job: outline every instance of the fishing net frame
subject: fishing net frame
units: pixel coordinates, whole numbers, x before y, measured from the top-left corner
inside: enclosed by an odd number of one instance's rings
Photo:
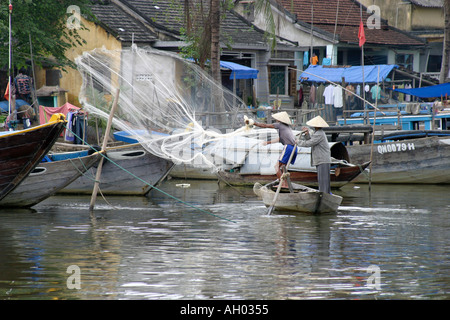
[[[239,144],[242,149],[248,151],[263,141],[270,140],[276,132],[272,129],[260,129],[256,130],[244,125],[244,116],[252,118],[253,114],[241,99],[217,82],[195,63],[172,52],[158,50],[150,47],[141,48],[135,45],[119,50],[110,50],[100,48],[84,53],[74,61],[83,79],[79,99],[84,108],[92,116],[102,119],[108,119],[114,92],[120,90],[118,105],[113,121],[113,127],[133,135],[146,150],[159,157],[180,163],[209,167],[213,170],[219,170],[222,164],[217,158],[223,159],[230,139]],[[210,146],[219,142],[223,151],[214,150],[212,155]]]

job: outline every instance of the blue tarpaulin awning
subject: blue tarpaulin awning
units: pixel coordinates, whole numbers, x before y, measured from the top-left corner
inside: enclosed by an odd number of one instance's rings
[[[400,92],[406,94],[414,96],[421,98],[438,98],[448,96],[450,96],[450,83],[443,83],[445,84],[441,84],[427,87],[418,88],[404,89],[394,89],[394,91]]]
[[[256,79],[258,74],[259,70],[255,69],[235,63],[226,61],[220,61],[220,66],[221,68],[230,69],[231,71],[230,79]]]
[[[330,66],[332,67],[317,65],[311,65],[300,74],[299,81],[318,82],[327,82],[329,81],[337,83],[341,83],[343,77],[346,83],[373,83],[380,82],[386,79],[389,74],[394,68],[398,68],[398,65],[370,65],[366,66],[336,67]]]

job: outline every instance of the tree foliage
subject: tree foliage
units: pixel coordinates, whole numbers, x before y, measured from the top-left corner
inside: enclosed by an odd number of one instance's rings
[[[211,51],[212,31],[211,27],[213,23],[211,19],[213,19],[211,8],[212,0],[183,0],[184,22],[184,26],[180,31],[187,45],[181,48],[182,54],[186,57],[192,58],[199,65],[204,69],[211,58]],[[222,0],[220,3],[220,11],[222,14],[213,18],[220,21],[213,21],[219,24],[221,20],[225,18],[225,11],[232,8],[233,4],[231,0]]]
[[[214,3],[213,0],[177,0],[178,5],[184,13],[184,27],[179,31],[183,36],[185,41],[188,45],[181,48],[182,54],[186,57],[191,58],[204,69],[208,66],[207,61],[211,59],[211,54],[217,54],[217,50],[213,53],[211,52],[213,32],[211,28],[214,23],[218,23],[225,18],[226,11],[234,8],[236,2],[232,0],[220,0],[220,12],[218,21],[218,15],[212,15],[211,9]],[[276,46],[276,27],[271,7],[270,0],[255,0],[255,12],[262,13],[267,25],[266,35],[269,41],[272,51]],[[227,38],[226,32],[220,30],[222,37]],[[226,46],[231,43],[225,43]]]
[[[10,1],[13,7],[11,18],[12,22],[11,32],[12,36],[12,60],[14,67],[19,68],[26,66],[30,60],[32,47],[34,63],[38,65],[44,64],[59,67],[72,66],[73,62],[67,59],[65,54],[68,49],[74,46],[81,45],[85,41],[79,36],[78,31],[84,28],[79,19],[80,15],[91,16],[88,5],[92,1],[86,0],[12,0],[0,2],[0,43],[0,67],[5,70],[8,66],[9,52],[9,11],[8,6]]]

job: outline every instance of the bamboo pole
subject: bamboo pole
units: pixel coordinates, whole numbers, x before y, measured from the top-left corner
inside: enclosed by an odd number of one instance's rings
[[[362,88],[361,88],[363,95],[363,99],[364,119],[365,124],[370,124],[370,122],[368,118],[368,114],[367,110],[365,92],[365,84],[364,65],[364,42],[361,47],[361,56],[362,76]],[[362,22],[362,5],[360,2],[360,18]]]
[[[116,107],[117,107],[119,96],[119,89],[117,89],[113,105],[111,109],[106,129],[102,146],[102,151],[106,150],[109,135]],[[91,195],[90,209],[91,215],[92,215],[99,187],[99,181],[101,177],[102,168],[104,159],[104,157],[102,157],[100,161],[97,169],[95,181],[92,196]]]
[[[12,120],[16,120],[14,110],[15,112],[15,105],[12,101],[12,73],[13,75],[12,66],[12,13],[13,7],[10,0],[9,7],[9,49],[8,76],[8,107],[9,115],[13,114],[12,119]]]
[[[375,108],[374,113],[373,126],[371,144],[370,160],[369,175],[369,192],[371,191],[372,175],[373,152],[374,145],[375,133],[376,117],[377,111]],[[380,68],[378,65],[377,84],[375,100],[375,105],[378,106],[378,98],[379,82],[379,78]]]

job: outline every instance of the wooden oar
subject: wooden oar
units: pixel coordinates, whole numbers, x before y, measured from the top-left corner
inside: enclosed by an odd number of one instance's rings
[[[274,209],[274,206],[276,202],[279,192],[280,192],[284,174],[282,174],[280,178],[280,181],[276,192],[271,206],[269,207],[268,214],[271,215]],[[293,157],[294,153],[295,152],[297,147],[297,143],[295,143],[291,153],[288,161],[286,165],[286,174],[288,171],[288,169]]]

